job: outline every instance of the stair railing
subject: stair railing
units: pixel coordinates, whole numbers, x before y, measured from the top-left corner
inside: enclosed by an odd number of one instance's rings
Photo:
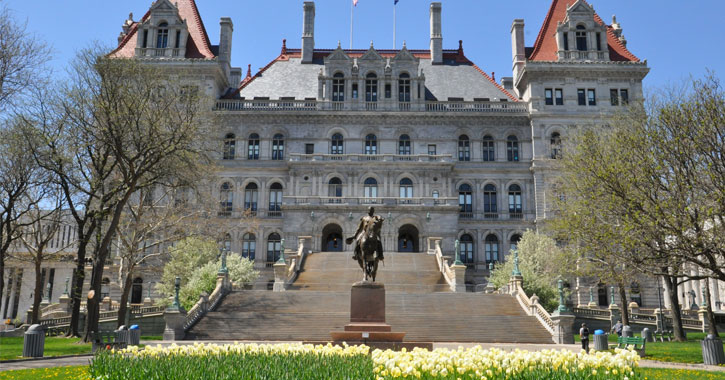
[[[539,298],[534,294],[530,299],[526,294],[521,285],[521,281],[511,281],[510,285],[513,291],[512,294],[517,300],[523,309],[528,315],[536,317],[536,318],[546,330],[554,336],[556,333],[555,324],[550,315],[538,302]]]
[[[448,263],[447,258],[443,256],[441,246],[441,242],[442,238],[434,237],[430,237],[428,242],[429,250],[429,254],[435,255],[438,267],[446,282],[449,286],[452,291],[456,291],[456,282],[455,271],[453,271]]]
[[[217,276],[217,284],[210,296],[205,293],[202,293],[199,300],[187,313],[184,325],[184,331],[187,332],[200,320],[209,312],[215,310],[224,298],[231,290],[232,286],[227,273],[220,273]]]
[[[306,248],[306,244],[311,241],[312,237],[302,236],[298,238],[298,246],[297,253],[291,257],[289,264],[288,262],[287,274],[285,282],[285,286],[292,284],[297,278],[299,274],[302,269],[306,255],[310,251]]]

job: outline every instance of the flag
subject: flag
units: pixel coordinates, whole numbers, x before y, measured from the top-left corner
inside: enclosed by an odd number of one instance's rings
[[[400,1],[398,0],[394,0],[394,5],[398,5],[396,4]]]
[[[358,2],[358,0],[353,0],[353,5],[356,6]]]

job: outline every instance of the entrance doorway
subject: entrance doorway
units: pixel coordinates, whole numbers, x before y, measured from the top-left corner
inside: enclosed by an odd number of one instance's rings
[[[323,228],[322,233],[322,251],[331,252],[342,252],[344,249],[344,240],[342,236],[342,229],[339,225],[335,224],[329,224]]]
[[[132,288],[131,301],[132,304],[138,304],[142,303],[143,280],[139,277],[138,277],[133,280]]]
[[[419,233],[417,228],[413,225],[407,224],[400,227],[398,237],[398,252],[419,252]]]

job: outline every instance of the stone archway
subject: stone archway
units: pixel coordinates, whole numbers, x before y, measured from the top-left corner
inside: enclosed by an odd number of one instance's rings
[[[397,252],[420,252],[419,241],[419,231],[414,225],[410,224],[405,224],[399,228],[398,233],[398,237]]]
[[[321,247],[321,251],[332,252],[342,252],[344,248],[343,230],[339,225],[334,223],[330,223],[323,228],[321,236],[322,238]]]

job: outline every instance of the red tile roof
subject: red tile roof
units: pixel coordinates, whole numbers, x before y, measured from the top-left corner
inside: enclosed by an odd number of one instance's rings
[[[557,24],[565,19],[567,8],[576,2],[576,0],[553,0],[552,4],[547,15],[534,45],[534,49],[528,58],[531,61],[558,61],[557,53],[558,47],[556,40],[556,32]],[[607,28],[607,39],[610,56],[611,61],[626,61],[639,62],[640,60],[627,49],[619,40],[615,35],[611,26],[605,24],[595,12],[594,19],[599,25],[605,25]]]
[[[217,57],[212,51],[208,35],[194,0],[175,0],[174,3],[177,7],[181,19],[186,21],[188,27],[189,37],[186,43],[186,47],[185,58],[194,58],[211,59]],[[150,15],[150,11],[148,11],[139,22],[134,23],[129,30],[129,32],[116,49],[108,55],[112,57],[134,57],[137,39],[136,34],[139,23],[147,20]]]

